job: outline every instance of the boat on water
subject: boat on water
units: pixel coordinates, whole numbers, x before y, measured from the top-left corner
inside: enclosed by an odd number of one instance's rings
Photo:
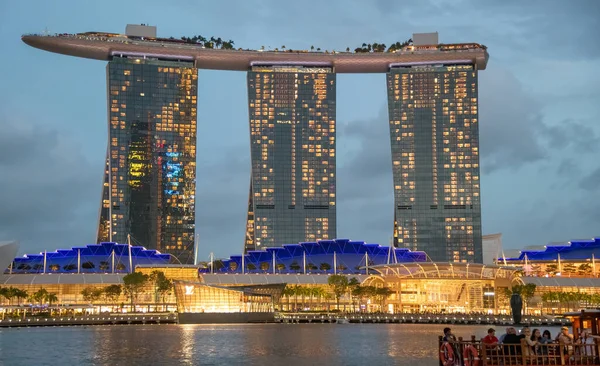
[[[349,324],[349,320],[346,318],[336,318],[336,324]]]

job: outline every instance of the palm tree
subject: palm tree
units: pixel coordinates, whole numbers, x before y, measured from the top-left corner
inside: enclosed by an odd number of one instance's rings
[[[314,45],[311,45],[310,50],[313,51],[314,51],[315,48]]]
[[[322,300],[326,295],[326,290],[322,287],[318,286],[320,287],[314,287],[310,290],[312,290],[312,296],[313,296],[318,300],[317,303],[317,308],[320,308],[322,305]]]
[[[54,293],[48,293],[46,296],[46,300],[51,307],[52,303],[58,302],[58,298],[56,294]]]
[[[14,287],[13,294],[14,292],[14,297],[16,297],[18,301],[18,305],[20,305],[22,299],[26,299],[28,296],[28,291],[15,288]]]
[[[286,285],[282,292],[282,296],[281,298],[282,300],[284,296],[285,297],[287,298],[287,309],[289,312],[290,308],[290,298],[293,294],[294,293],[294,289],[293,286]],[[281,304],[280,304],[282,308],[283,308],[283,304]],[[281,303],[281,299],[280,302]]]
[[[33,302],[38,302],[40,306],[42,305],[46,298],[48,294],[49,294],[47,290],[43,288],[41,288],[30,296]]]

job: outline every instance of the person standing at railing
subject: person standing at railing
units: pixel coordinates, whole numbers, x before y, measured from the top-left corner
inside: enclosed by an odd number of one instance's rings
[[[583,354],[587,356],[596,356],[596,343],[595,339],[600,337],[598,336],[592,335],[590,329],[584,329],[581,334],[580,338],[577,342],[582,344]]]
[[[491,328],[489,328],[487,334],[488,332],[487,336],[482,339],[482,342],[487,346],[496,346],[499,342],[498,338],[495,335],[495,329]]]

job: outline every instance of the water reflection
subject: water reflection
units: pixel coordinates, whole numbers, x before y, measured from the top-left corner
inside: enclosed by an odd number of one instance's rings
[[[0,365],[55,365],[59,364],[92,365],[232,365],[244,364],[281,365],[287,366],[320,364],[333,365],[385,365],[408,364],[412,366],[436,364],[438,354],[437,339],[446,325],[438,324],[249,324],[245,325],[164,325],[38,328],[6,329],[0,330],[1,348]],[[454,333],[467,339],[474,335],[479,338],[484,336],[489,326],[458,326],[453,326]],[[539,327],[543,329],[550,329],[553,335],[557,334],[559,327]],[[505,329],[498,327],[498,335],[502,334]]]

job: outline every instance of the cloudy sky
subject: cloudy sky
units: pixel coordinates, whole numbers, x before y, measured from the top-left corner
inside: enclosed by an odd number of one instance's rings
[[[479,74],[483,234],[501,232],[506,249],[600,235],[600,1],[489,1],[309,0],[292,2],[279,0],[162,1],[7,1],[0,1],[0,71],[0,240],[18,239],[23,254],[93,243],[99,206],[106,139],[105,62],[52,54],[28,47],[19,39],[23,33],[96,31],[123,32],[127,23],[158,25],[159,36],[191,36],[197,34],[232,39],[239,48],[271,47],[341,49],[375,42],[388,44],[408,39],[413,32],[439,31],[441,43],[476,42],[487,45],[491,57],[487,69]],[[211,251],[221,257],[242,252],[250,168],[246,76],[244,72],[199,71],[197,224],[201,239],[199,257],[206,258]],[[393,225],[393,191],[384,75],[342,75],[337,76],[338,170],[338,236],[388,245]]]

